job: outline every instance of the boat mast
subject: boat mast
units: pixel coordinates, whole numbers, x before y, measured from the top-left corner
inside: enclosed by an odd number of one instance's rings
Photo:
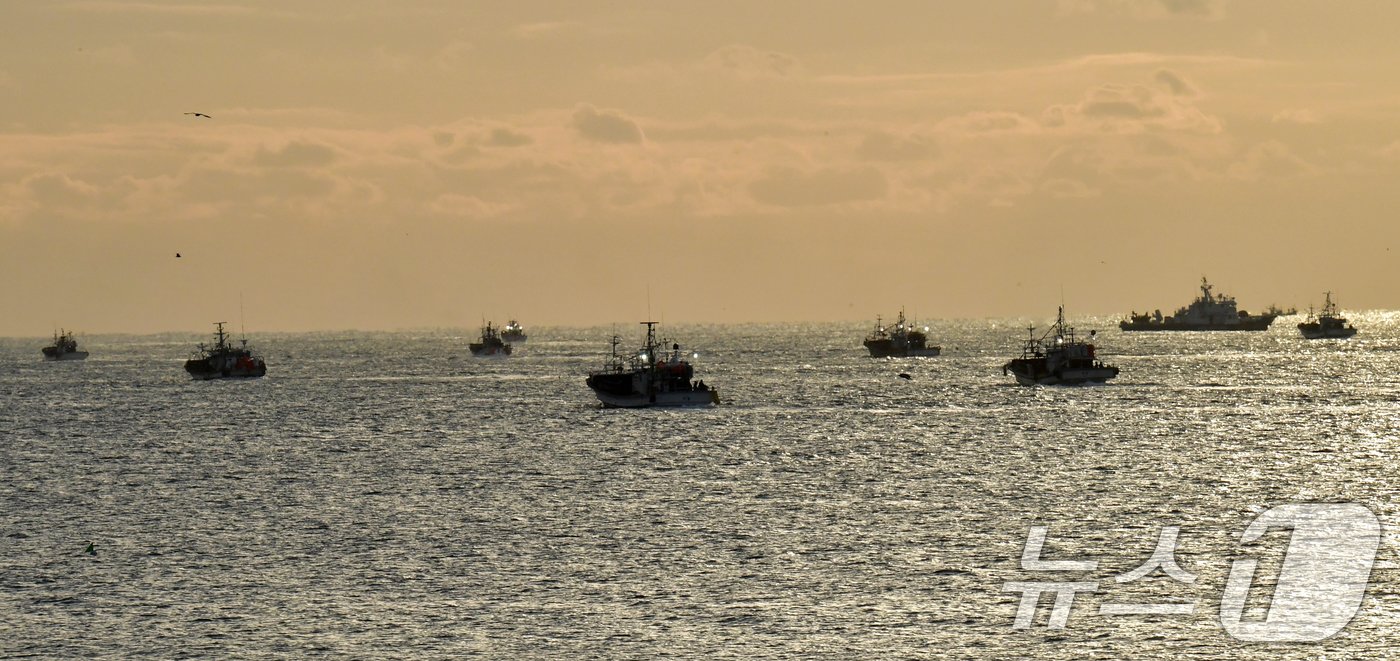
[[[659,322],[653,321],[647,321],[645,322],[639,322],[643,325],[647,326],[647,335],[644,347],[644,351],[648,357],[649,364],[655,356],[656,340],[654,327]]]
[[[655,325],[659,322],[653,321],[645,321],[640,324],[647,326],[647,336],[644,351],[646,358],[645,368],[647,372],[646,387],[649,398],[654,402],[659,387],[658,380],[658,366],[659,362],[656,351]]]

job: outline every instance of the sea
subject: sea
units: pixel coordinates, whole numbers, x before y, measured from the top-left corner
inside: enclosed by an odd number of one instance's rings
[[[604,363],[612,335],[639,347],[642,326],[538,327],[506,360],[470,357],[476,329],[249,334],[269,366],[266,378],[198,382],[181,365],[205,333],[78,336],[88,360],[46,364],[39,353],[47,338],[0,339],[0,657],[49,659],[483,658],[494,659],[1390,658],[1400,646],[1400,585],[1395,552],[1400,511],[1400,311],[1349,314],[1362,332],[1350,340],[1305,341],[1287,316],[1263,333],[1124,333],[1109,317],[1070,320],[1122,374],[1104,386],[1022,387],[1001,372],[1040,319],[932,320],[929,333],[944,355],[917,359],[871,359],[861,346],[866,324],[665,325],[661,332],[694,354],[696,377],[719,390],[722,405],[700,410],[602,410],[583,380]],[[1283,583],[1333,580],[1289,564],[1317,534],[1307,519],[1246,534],[1252,523],[1298,510],[1373,515],[1380,538],[1353,554],[1370,571],[1348,580],[1363,595],[1349,602],[1341,593],[1305,604],[1342,615],[1340,629],[1306,641],[1291,630]],[[1243,609],[1230,614],[1226,581],[1240,560],[1255,562]],[[1048,588],[1027,600],[1027,583]]]

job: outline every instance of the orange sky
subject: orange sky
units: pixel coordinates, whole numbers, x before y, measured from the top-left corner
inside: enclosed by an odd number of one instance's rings
[[[650,306],[671,322],[869,319],[905,306],[925,317],[1050,316],[1063,290],[1073,312],[1111,314],[1187,303],[1204,274],[1248,309],[1315,303],[1331,288],[1344,308],[1400,308],[1400,48],[1393,42],[1400,4],[1184,0],[1066,0],[1059,2],[405,2],[199,2],[6,2],[0,57],[0,335],[46,335],[55,325],[101,333],[205,329],[211,320],[236,318],[241,293],[250,331],[476,325],[482,317],[544,326],[639,320]]]

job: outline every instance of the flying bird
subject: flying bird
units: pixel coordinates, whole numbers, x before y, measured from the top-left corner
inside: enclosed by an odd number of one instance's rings
[[[206,118],[213,118],[206,114],[199,112],[186,112],[182,114],[188,115],[192,115],[199,119],[201,117]]]

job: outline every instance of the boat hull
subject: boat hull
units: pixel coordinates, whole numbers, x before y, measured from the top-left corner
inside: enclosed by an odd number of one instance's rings
[[[1080,367],[1062,367],[1047,371],[1041,361],[1015,359],[1004,366],[1004,371],[1014,376],[1019,384],[1028,386],[1041,385],[1074,385],[1104,383],[1118,375],[1119,369],[1112,366]]]
[[[504,333],[500,336],[502,341],[512,344],[518,344],[528,342],[528,336],[524,334],[518,334]]]
[[[941,347],[936,346],[930,347],[921,347],[901,346],[888,340],[868,340],[863,343],[873,358],[880,358],[893,357],[897,358],[910,357],[932,357],[941,355]]]
[[[1299,328],[1300,332],[1305,339],[1344,339],[1352,337],[1357,333],[1357,329],[1351,327],[1336,329],[1327,329],[1305,328],[1300,324]]]
[[[49,361],[80,361],[84,360],[89,356],[89,352],[83,351],[77,351],[62,353],[52,351],[52,347],[43,348],[44,358]]]
[[[716,390],[708,387],[648,391],[646,374],[624,373],[595,373],[585,381],[605,408],[689,407],[702,407],[718,405],[719,398]]]
[[[505,357],[510,355],[512,350],[511,345],[493,346],[476,343],[471,343],[469,348],[473,356],[478,357]]]
[[[1261,318],[1242,319],[1237,323],[1232,324],[1224,323],[1180,323],[1165,321],[1160,323],[1153,321],[1136,322],[1132,321],[1122,321],[1119,325],[1121,330],[1126,331],[1266,331],[1274,320],[1274,317],[1259,317]]]
[[[705,390],[661,392],[650,395],[639,393],[620,394],[594,389],[594,393],[605,408],[681,407],[685,408],[710,407],[719,404],[717,390]]]
[[[208,380],[228,378],[259,378],[266,374],[266,365],[259,361],[250,364],[233,361],[220,361],[216,359],[190,359],[185,362],[185,370],[196,380]]]

